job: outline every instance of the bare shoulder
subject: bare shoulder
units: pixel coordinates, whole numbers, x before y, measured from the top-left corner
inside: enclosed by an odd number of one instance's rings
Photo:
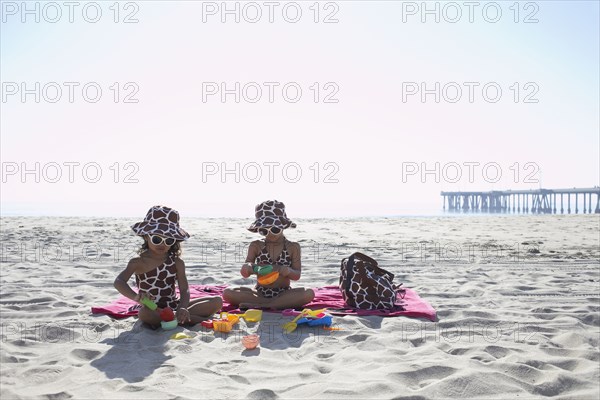
[[[250,248],[255,247],[262,247],[263,241],[261,240],[255,240],[251,242],[249,246]]]
[[[142,268],[143,270],[143,265],[144,265],[142,260],[141,257],[135,257],[131,259],[130,260],[127,266],[127,269],[134,273],[138,273]]]
[[[176,269],[177,268],[185,268],[185,264],[183,260],[181,258],[177,257],[175,260]]]
[[[301,249],[299,243],[290,241],[287,241],[286,245],[289,250],[293,252],[300,252]]]
[[[263,244],[264,243],[260,240],[255,240],[251,242],[248,248],[248,253],[255,254],[260,252],[262,248]]]

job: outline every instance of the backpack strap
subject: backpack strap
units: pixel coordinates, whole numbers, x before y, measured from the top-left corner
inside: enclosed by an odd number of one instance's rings
[[[360,252],[356,252],[351,255],[351,257],[353,257],[355,256],[368,262],[374,266],[377,267],[378,265],[377,261],[370,257]]]
[[[365,255],[365,254],[358,252],[354,252],[351,257],[356,256],[361,259],[368,262],[376,273],[381,276],[385,276],[387,275],[390,281],[393,281],[395,275],[386,270],[378,266],[378,265],[377,261],[376,261],[370,257]]]
[[[397,295],[399,295],[401,299],[404,299],[406,293],[406,289],[402,287],[403,283],[399,283],[401,284],[394,284],[393,286],[395,291]]]

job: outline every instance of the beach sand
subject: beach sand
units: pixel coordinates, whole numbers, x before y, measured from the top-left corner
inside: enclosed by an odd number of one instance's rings
[[[119,320],[90,313],[90,307],[106,304],[119,297],[112,282],[133,255],[140,241],[128,227],[138,219],[2,217],[0,399],[98,399],[162,399],[167,398],[244,399],[335,399],[339,398],[432,399],[452,398],[501,399],[595,399],[599,398],[600,254],[600,215],[456,215],[436,217],[295,220],[299,228],[287,231],[287,237],[302,244],[303,275],[298,285],[312,287],[337,284],[340,260],[359,250],[373,257],[407,287],[413,288],[438,311],[438,322],[400,317],[333,317],[339,332],[303,327],[286,336],[280,326],[292,318],[266,312],[260,324],[240,323],[231,335],[215,334],[198,327],[153,331],[141,326],[136,317]],[[238,273],[248,243],[257,236],[244,230],[251,220],[233,219],[187,219],[182,215],[182,226],[192,235],[183,252],[190,284],[252,285]],[[241,335],[246,332],[261,333],[261,347],[250,351],[243,350]],[[187,332],[192,339],[169,340],[173,332]]]

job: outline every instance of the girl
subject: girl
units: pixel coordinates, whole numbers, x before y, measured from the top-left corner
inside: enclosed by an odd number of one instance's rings
[[[132,229],[138,235],[143,237],[144,241],[139,252],[140,256],[130,260],[125,270],[119,274],[114,283],[115,288],[123,295],[141,304],[141,300],[145,297],[149,298],[157,303],[158,309],[153,311],[143,305],[139,312],[139,319],[154,328],[159,326],[161,320],[159,314],[160,309],[168,307],[176,311],[176,318],[181,323],[198,323],[221,309],[222,301],[220,297],[205,297],[191,301],[184,263],[180,258],[181,252],[180,242],[189,238],[189,234],[179,226],[179,215],[177,211],[164,206],[154,206],[148,212],[144,220],[133,225]],[[139,290],[136,294],[128,284],[128,280],[134,275]],[[175,282],[179,285],[180,299],[176,298]]]
[[[247,229],[253,232],[259,232],[265,239],[253,241],[249,246],[246,261],[242,266],[240,272],[243,277],[247,278],[254,273],[252,265],[273,265],[273,271],[280,272],[277,280],[269,284],[257,284],[254,290],[244,287],[224,290],[223,297],[226,301],[241,308],[266,308],[281,309],[301,307],[314,299],[314,292],[310,289],[299,288],[291,289],[290,280],[298,281],[301,275],[301,257],[299,244],[287,240],[282,231],[287,228],[295,228],[296,224],[290,221],[286,216],[284,203],[274,200],[263,202],[255,207],[255,222]]]

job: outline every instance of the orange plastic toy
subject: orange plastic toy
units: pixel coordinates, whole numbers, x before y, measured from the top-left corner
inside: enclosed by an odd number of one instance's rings
[[[273,283],[277,280],[279,276],[279,272],[274,271],[265,275],[260,276],[260,274],[257,279],[257,280],[259,284],[264,285],[268,285]]]
[[[260,341],[260,336],[255,334],[251,334],[253,335],[248,335],[243,337],[242,339],[242,343],[246,349],[251,350],[255,348],[259,345]]]
[[[218,332],[222,332],[226,333],[231,331],[233,325],[230,321],[226,320],[213,320],[213,329]]]
[[[214,330],[220,332],[226,332],[224,333],[230,332],[235,324],[239,322],[239,315],[231,314],[224,312],[220,314],[220,319],[216,319],[212,322]]]

